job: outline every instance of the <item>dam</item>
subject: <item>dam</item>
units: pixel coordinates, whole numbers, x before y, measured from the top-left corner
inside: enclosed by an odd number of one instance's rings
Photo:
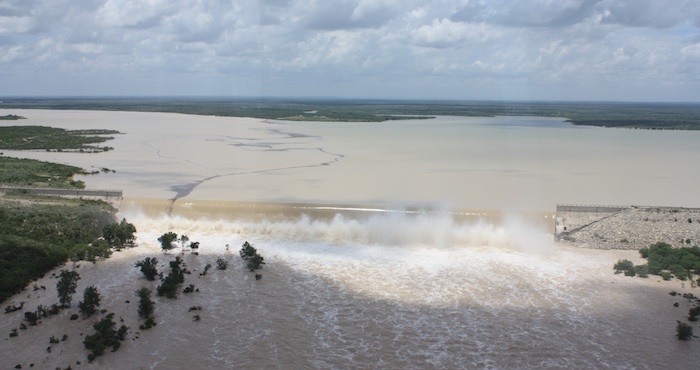
[[[0,192],[11,193],[18,193],[48,196],[54,196],[72,198],[97,200],[101,200],[118,209],[123,198],[123,192],[119,190],[89,189],[72,189],[50,188],[17,187],[7,186],[0,186]]]
[[[637,206],[603,206],[581,205],[557,205],[554,229],[555,240],[567,242],[578,247],[598,249],[638,249],[659,242],[665,242],[675,247],[692,246],[697,246],[700,241],[700,208]]]

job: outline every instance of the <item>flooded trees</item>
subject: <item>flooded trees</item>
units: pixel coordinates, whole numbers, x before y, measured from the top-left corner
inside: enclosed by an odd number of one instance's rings
[[[217,267],[217,269],[222,270],[226,270],[226,269],[228,266],[228,261],[222,258],[218,258],[216,261]]]
[[[139,267],[141,272],[148,281],[154,281],[158,275],[157,266],[157,260],[154,256],[153,258],[147,256],[144,260],[136,262],[134,267]]]
[[[72,299],[72,295],[76,292],[77,282],[80,278],[79,274],[77,272],[73,271],[62,270],[59,276],[59,280],[57,284],[57,291],[59,302],[63,307],[69,306]]]
[[[240,257],[248,261],[246,267],[252,271],[257,270],[255,269],[260,269],[265,262],[263,257],[258,254],[256,249],[253,247],[246,241],[242,246],[241,250],[239,251]]]
[[[83,300],[79,302],[78,306],[81,313],[85,318],[92,316],[97,310],[97,308],[100,304],[100,296],[95,286],[88,286],[84,291]]]
[[[138,313],[141,318],[146,320],[143,324],[138,327],[142,330],[149,329],[157,324],[156,323],[153,317],[154,309],[154,303],[151,297],[151,290],[145,287],[143,287],[135,292],[139,298],[139,302]]]
[[[129,328],[123,325],[118,329],[116,329],[116,323],[113,321],[114,313],[110,313],[97,323],[93,325],[95,332],[94,334],[86,336],[84,342],[85,348],[92,352],[88,355],[88,361],[91,362],[97,357],[103,354],[106,348],[111,347],[113,352],[117,351],[125,338]]]
[[[109,245],[109,246],[118,250],[126,246],[134,245],[136,228],[134,225],[126,221],[126,219],[122,219],[119,224],[108,224],[103,227],[103,236]]]
[[[174,248],[172,243],[176,240],[177,240],[178,236],[177,234],[171,231],[164,234],[158,238],[159,243],[160,242],[162,250],[166,251],[170,250]]]
[[[685,323],[678,321],[677,322],[676,331],[678,340],[681,340],[685,341],[690,340],[693,336],[693,327]]]
[[[184,282],[184,271],[182,267],[183,262],[180,257],[176,257],[175,260],[170,262],[171,271],[163,280],[161,284],[157,288],[157,294],[160,296],[164,296],[171,299],[177,297],[177,289],[180,284]]]

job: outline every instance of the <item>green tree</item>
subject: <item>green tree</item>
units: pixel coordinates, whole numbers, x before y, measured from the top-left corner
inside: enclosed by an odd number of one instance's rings
[[[161,248],[165,251],[173,249],[173,247],[172,243],[176,240],[177,240],[178,236],[177,234],[171,231],[169,231],[158,238],[158,240],[161,244]]]
[[[57,284],[57,291],[59,302],[63,307],[69,306],[72,299],[72,295],[76,292],[77,282],[80,278],[79,274],[77,272],[73,271],[62,270],[59,276],[59,280]]]
[[[135,263],[135,267],[139,267],[141,272],[145,276],[148,281],[154,281],[158,275],[157,266],[157,260],[155,257],[151,258],[152,257],[147,257],[143,260]]]
[[[140,317],[147,320],[152,318],[154,311],[154,303],[151,297],[151,290],[145,287],[143,287],[135,292],[139,298],[139,302],[138,313]]]
[[[85,348],[92,352],[88,355],[88,361],[91,362],[97,357],[103,354],[106,348],[111,347],[113,352],[118,350],[128,331],[128,327],[122,325],[117,331],[115,322],[113,321],[114,313],[110,313],[97,323],[93,325],[95,332],[94,334],[86,336],[84,342]]]
[[[103,237],[108,243],[112,247],[116,249],[120,249],[125,246],[134,245],[136,229],[134,225],[126,221],[126,219],[123,219],[119,224],[114,223],[105,225],[103,228]]]
[[[626,259],[621,259],[623,260],[618,260],[618,261],[613,267],[616,273],[619,273],[625,271],[633,270],[634,268],[634,264],[630,261]]]
[[[177,297],[177,289],[179,285],[184,282],[184,270],[182,269],[182,265],[183,261],[178,257],[176,257],[175,260],[170,262],[171,271],[165,278],[161,284],[156,288],[158,296],[164,296],[172,299]]]
[[[79,302],[79,309],[84,317],[89,317],[93,315],[97,310],[97,308],[100,304],[100,296],[95,286],[90,286],[85,289],[83,295],[83,300]]]
[[[648,278],[648,268],[646,264],[642,265],[636,265],[635,267],[636,275],[642,278]]]
[[[241,258],[248,259],[252,257],[257,254],[257,250],[253,247],[246,241],[242,246],[241,250],[239,252]]]
[[[257,253],[249,259],[247,263],[247,269],[248,267],[251,271],[262,268],[262,265],[266,263],[262,261],[265,259]]]

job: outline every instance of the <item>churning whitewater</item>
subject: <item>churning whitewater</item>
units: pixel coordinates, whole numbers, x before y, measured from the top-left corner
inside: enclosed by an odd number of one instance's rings
[[[169,257],[160,252],[156,239],[169,229],[201,242],[199,256],[185,252],[185,261],[193,274],[186,280],[201,290],[195,295],[182,295],[178,301],[157,300],[159,326],[141,334],[148,346],[132,345],[122,349],[129,355],[101,358],[105,366],[172,368],[187,362],[190,366],[251,368],[432,368],[657,367],[672,356],[666,340],[647,347],[620,338],[669,331],[669,327],[656,324],[648,314],[632,315],[640,299],[655,299],[659,291],[613,275],[609,264],[625,251],[579,251],[555,246],[546,230],[513,216],[498,225],[485,222],[461,223],[446,215],[375,214],[363,219],[348,219],[340,214],[327,221],[306,216],[271,222],[192,219],[176,216],[151,217],[134,212],[122,214],[137,225],[140,246],[105,262],[97,279],[114,279],[105,296],[128,294],[143,283],[132,263],[147,255],[157,256],[164,267]],[[264,278],[257,282],[236,255],[245,240],[250,241],[265,258]],[[220,256],[232,262],[231,269],[197,277],[195,273]],[[201,322],[191,322],[185,311],[194,304],[203,306]],[[182,343],[173,351],[173,341]]]

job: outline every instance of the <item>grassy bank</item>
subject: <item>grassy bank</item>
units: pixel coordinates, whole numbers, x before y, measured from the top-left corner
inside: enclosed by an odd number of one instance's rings
[[[29,159],[23,159],[0,156],[0,185],[17,186],[43,187],[58,188],[71,188],[80,189],[86,187],[82,181],[75,181],[72,177],[76,174],[84,174],[85,172],[81,168],[77,167]]]
[[[104,225],[115,223],[114,210],[104,202],[84,200],[47,197],[30,197],[17,195],[12,197],[0,196],[0,302],[17,293],[33,280],[41,276],[51,269],[63,263],[69,258],[80,259],[104,254],[105,250],[104,246],[90,245],[102,236]]]

